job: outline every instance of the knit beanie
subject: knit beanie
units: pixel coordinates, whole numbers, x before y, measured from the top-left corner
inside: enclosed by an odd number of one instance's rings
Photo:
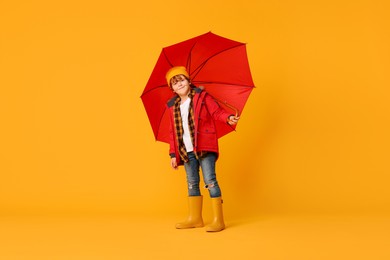
[[[178,66],[170,68],[166,74],[166,78],[168,86],[170,86],[170,81],[174,76],[179,75],[183,75],[187,78],[189,78],[189,75],[184,66]]]

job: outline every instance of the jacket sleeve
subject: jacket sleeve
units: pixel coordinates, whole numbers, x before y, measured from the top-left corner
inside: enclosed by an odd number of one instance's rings
[[[213,97],[207,94],[206,94],[204,100],[208,110],[213,119],[216,120],[226,123],[229,116],[233,115],[233,114],[228,112],[219,105],[213,98]]]

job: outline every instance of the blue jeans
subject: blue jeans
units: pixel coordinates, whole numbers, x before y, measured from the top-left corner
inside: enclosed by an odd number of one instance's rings
[[[215,164],[217,156],[217,154],[211,152],[207,153],[205,157],[197,159],[193,151],[188,153],[189,161],[184,164],[186,173],[188,188],[188,196],[200,196],[201,194],[199,186],[200,180],[199,169],[201,166],[203,177],[205,183],[205,187],[209,190],[210,197],[213,198],[217,197],[221,197],[221,191],[216,178],[215,168]]]

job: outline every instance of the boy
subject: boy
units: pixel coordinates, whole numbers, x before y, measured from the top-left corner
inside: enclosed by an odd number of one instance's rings
[[[184,67],[178,66],[170,69],[166,74],[166,80],[171,89],[177,95],[167,102],[170,113],[170,149],[171,165],[173,169],[178,169],[178,165],[184,165],[186,173],[188,188],[188,196],[189,213],[187,219],[183,222],[176,224],[176,228],[180,229],[200,227],[203,227],[202,210],[202,204],[203,198],[200,192],[199,185],[200,180],[199,173],[199,167],[202,167],[203,178],[210,195],[212,202],[213,222],[205,228],[207,232],[217,232],[223,230],[225,226],[223,218],[222,206],[221,191],[216,178],[215,165],[219,153],[218,148],[218,141],[214,121],[219,120],[234,126],[238,121],[239,117],[232,115],[220,107],[216,101],[202,89],[191,84],[188,73]]]

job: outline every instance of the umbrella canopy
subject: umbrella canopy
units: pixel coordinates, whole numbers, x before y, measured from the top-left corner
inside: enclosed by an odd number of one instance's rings
[[[248,62],[246,48],[245,44],[222,37],[210,32],[176,44],[163,48],[161,53],[144,90],[141,97],[151,124],[156,140],[169,143],[169,118],[168,109],[166,103],[174,94],[167,84],[165,76],[167,71],[174,66],[185,66],[189,74],[192,84],[198,87],[203,86],[206,91],[211,95],[224,107],[228,109],[232,106],[242,111],[247,100],[254,86]],[[232,127],[225,123],[216,122],[218,138],[223,136],[235,129],[235,126]]]

